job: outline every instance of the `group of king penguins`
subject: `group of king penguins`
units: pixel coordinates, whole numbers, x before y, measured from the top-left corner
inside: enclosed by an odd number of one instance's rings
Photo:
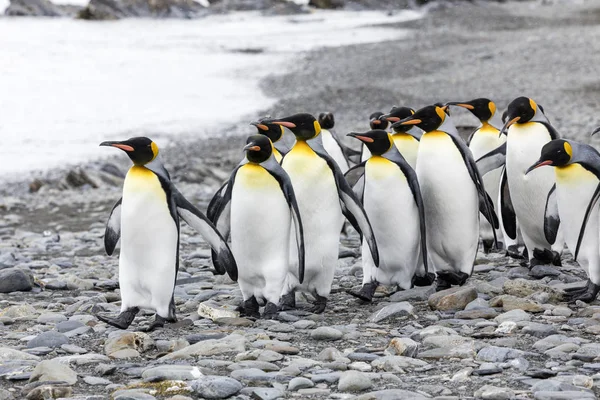
[[[531,268],[541,264],[560,265],[564,243],[588,275],[587,286],[565,292],[568,300],[593,301],[600,290],[600,227],[597,201],[600,196],[600,153],[589,145],[559,138],[540,105],[528,97],[518,97],[501,116],[492,100],[481,98],[464,102],[437,103],[420,109],[394,106],[388,113],[371,113],[368,131],[346,134],[361,143],[360,153],[342,144],[333,131],[334,115],[301,113],[282,118],[264,118],[253,123],[258,133],[248,137],[243,148],[245,156],[212,199],[205,214],[183,197],[173,184],[158,155],[158,145],[146,137],[100,143],[125,151],[133,163],[125,178],[122,198],[115,204],[108,219],[104,240],[107,253],[111,255],[120,239],[119,278],[122,302],[119,316],[97,315],[102,321],[125,330],[142,307],[157,313],[149,331],[175,321],[174,293],[179,257],[179,221],[180,217],[201,234],[211,248],[215,272],[237,281],[243,297],[242,314],[259,319],[262,304],[264,318],[274,318],[280,310],[295,309],[296,291],[311,294],[315,300],[312,313],[325,311],[338,261],[340,236],[346,219],[361,235],[363,279],[361,289],[347,292],[364,301],[371,301],[379,285],[395,285],[401,289],[436,284],[437,291],[464,284],[472,273],[481,237],[484,252],[504,247],[510,257],[527,259]],[[450,117],[450,110],[468,109],[481,123],[465,142]],[[287,149],[281,140],[286,128],[296,137],[293,145]]]

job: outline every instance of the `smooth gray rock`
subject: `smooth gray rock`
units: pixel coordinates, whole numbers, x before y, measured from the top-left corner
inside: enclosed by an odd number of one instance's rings
[[[373,385],[373,383],[367,374],[357,371],[350,370],[342,373],[339,379],[338,384],[338,390],[342,392],[358,392],[370,389]]]
[[[257,388],[252,391],[252,398],[258,400],[274,400],[282,398],[284,396],[284,392],[282,390],[274,388]]]
[[[483,348],[478,352],[477,356],[477,360],[483,361],[494,362],[502,362],[507,360],[516,358],[521,357],[525,354],[523,351],[516,349],[502,347],[492,346],[488,346]]]
[[[10,268],[12,269],[8,269],[0,270],[0,293],[7,293],[21,291],[29,291],[33,288],[33,284],[34,280],[32,274],[23,270]],[[16,0],[11,0],[11,6],[15,1]],[[9,6],[8,11],[11,7]]]
[[[288,391],[296,391],[300,389],[311,388],[315,386],[315,384],[309,379],[302,377],[296,377],[291,380],[290,381],[288,385]]]
[[[497,365],[493,363],[484,363],[479,366],[479,368],[471,372],[473,373],[471,374],[483,376],[486,375],[490,375],[500,373],[502,372],[502,368]]]
[[[505,387],[498,387],[489,385],[485,385],[477,390],[474,395],[477,399],[488,400],[511,400],[516,398],[515,394],[513,390],[509,388]]]
[[[205,376],[200,379],[191,382],[191,386],[194,393],[195,394],[202,398],[209,399],[224,399],[232,396],[238,393],[244,386],[238,381],[229,377],[215,376]]]
[[[514,309],[501,314],[493,319],[499,324],[506,321],[518,322],[525,321],[530,321],[532,317],[531,318],[531,314],[530,314],[520,309]]]
[[[553,326],[548,324],[544,324],[531,322],[523,328],[522,332],[530,335],[536,337],[541,338],[549,336],[557,333],[557,329]]]
[[[89,385],[107,385],[112,384],[112,382],[104,378],[91,376],[87,376],[83,378],[84,382]]]
[[[343,333],[335,328],[328,327],[319,327],[310,332],[310,337],[315,340],[326,341],[334,341],[342,339]]]
[[[435,286],[430,286],[428,287],[416,287],[407,290],[399,291],[391,295],[388,299],[390,302],[415,301],[423,301],[428,299],[431,294],[435,293]]]
[[[386,389],[388,390],[383,390],[371,392],[352,398],[351,400],[427,400],[431,398],[418,393],[400,389]]]
[[[596,399],[596,397],[593,393],[580,391],[564,391],[560,392],[544,391],[539,391],[534,394],[534,400],[577,400]]]
[[[55,360],[44,360],[37,365],[33,371],[29,380],[30,382],[45,381],[54,381],[65,382],[68,384],[73,385],[77,383],[77,374],[71,368]]]
[[[62,333],[54,331],[48,331],[40,334],[34,338],[27,342],[27,348],[44,347],[48,347],[53,348],[60,347],[64,344],[68,344],[70,339]]]
[[[62,332],[62,333],[71,331],[85,326],[82,322],[74,320],[67,320],[69,321],[65,321],[57,323],[55,327],[58,332]]]
[[[147,369],[142,374],[142,378],[148,382],[155,382],[167,380],[196,380],[204,376],[196,366],[184,365],[163,365]]]
[[[111,20],[132,17],[159,18],[192,18],[202,16],[206,11],[204,7],[198,3],[192,0],[162,0],[157,2],[153,2],[148,0],[91,0],[85,9],[80,11],[78,15],[81,19],[100,20]]]
[[[399,302],[391,304],[372,314],[369,318],[370,322],[378,323],[392,317],[405,316],[414,314],[414,307],[410,303],[406,302]]]

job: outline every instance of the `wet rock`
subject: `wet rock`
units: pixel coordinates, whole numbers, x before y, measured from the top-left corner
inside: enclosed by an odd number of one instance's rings
[[[324,341],[334,341],[342,339],[343,333],[335,328],[327,327],[318,327],[311,332],[310,337],[315,340]]]
[[[14,269],[9,269],[0,270],[0,293],[7,293],[21,291],[25,292],[30,291],[33,287],[34,278],[33,278],[32,274],[20,269]]]
[[[73,385],[77,383],[77,374],[70,368],[66,365],[54,360],[44,360],[37,364],[30,377],[29,382],[47,381],[58,382],[64,382],[70,385]]]
[[[240,353],[246,351],[246,338],[240,335],[232,334],[220,339],[213,339],[202,341],[161,357],[161,360],[180,359],[195,356],[211,356],[230,353]]]
[[[69,340],[68,337],[61,333],[54,331],[48,331],[40,334],[34,338],[27,342],[27,348],[46,347],[53,348],[60,347],[65,344],[68,344]]]
[[[431,309],[443,311],[454,310],[463,310],[466,306],[469,303],[477,298],[477,293],[474,287],[468,286],[462,287],[455,287],[437,292],[431,295],[428,300],[428,303]]]
[[[358,371],[354,371],[350,370],[342,373],[338,382],[338,390],[342,392],[358,392],[370,389],[373,385],[371,379],[364,373]]]
[[[238,393],[242,389],[243,385],[238,381],[229,377],[215,376],[205,376],[200,379],[191,382],[192,391],[201,398],[210,399],[223,399],[228,398]]]

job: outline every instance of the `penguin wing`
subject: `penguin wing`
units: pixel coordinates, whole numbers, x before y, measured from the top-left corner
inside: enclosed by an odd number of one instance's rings
[[[502,172],[500,184],[500,203],[501,213],[503,224],[504,229],[507,235],[512,239],[516,239],[517,235],[516,216],[514,208],[511,200],[506,171],[505,167]]]
[[[560,225],[560,220],[558,207],[557,200],[556,188],[556,184],[554,184],[548,194],[546,203],[545,207],[544,228],[544,232],[546,239],[550,244],[554,244],[556,240],[557,233]]]
[[[551,138],[551,140],[560,139],[560,135],[552,125],[547,121],[536,121],[545,126],[549,133]]]
[[[352,187],[355,194],[361,202],[363,202],[364,188],[364,175],[366,162],[363,162],[356,165],[351,168],[344,174],[344,178],[347,180],[348,184]]]
[[[494,236],[494,241],[497,246],[497,239],[495,229],[499,228],[499,222],[496,214],[494,211],[493,203],[485,190],[480,172],[470,150],[461,138],[449,134],[462,156],[470,176],[476,187],[479,197],[480,211],[494,228],[493,230]]]
[[[122,198],[117,201],[117,202],[113,207],[107,221],[105,232],[104,241],[105,250],[108,255],[112,255],[117,244],[120,238],[121,230],[121,214]]]
[[[293,221],[295,227],[297,251],[298,255],[298,269],[299,267],[298,276],[299,282],[302,283],[304,278],[305,268],[305,251],[304,234],[302,222],[296,198],[290,178],[280,165],[272,158],[272,162],[268,162],[261,164],[278,182],[290,209]]]
[[[332,137],[335,141],[341,150],[344,157],[348,163],[352,162],[350,158],[352,155],[356,155],[357,151],[351,149],[342,143],[342,142],[336,134],[331,128],[330,131]]]
[[[501,167],[505,165],[506,159],[506,142],[502,144],[502,145],[480,157],[476,162],[477,167],[481,175],[482,176],[486,174],[491,171]]]
[[[177,212],[182,219],[202,235],[202,236],[209,244],[216,255],[218,264],[214,264],[217,270],[223,265],[232,280],[236,281],[238,275],[236,262],[230,249],[224,238],[217,230],[214,224],[199,210],[194,206],[173,186],[172,192],[177,208]]]
[[[211,222],[216,223],[215,216],[218,214],[220,206],[224,196],[227,189],[228,182],[225,182],[217,191],[212,198],[208,204],[206,216]]]
[[[578,255],[588,221],[592,211],[597,202],[600,197],[600,184],[599,184],[591,198],[585,213],[584,217],[578,238],[576,249],[574,255],[574,260],[577,260]]]
[[[338,193],[343,214],[357,231],[363,235],[368,245],[375,265],[379,268],[379,254],[374,234],[370,223],[365,211],[356,195],[349,184],[344,177],[336,162],[327,154],[325,150],[316,146],[311,146],[312,150],[318,155],[326,161],[331,170],[335,180]]]

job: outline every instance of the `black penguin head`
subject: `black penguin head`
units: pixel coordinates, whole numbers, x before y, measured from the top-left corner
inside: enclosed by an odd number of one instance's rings
[[[257,121],[251,122],[251,125],[254,125],[257,129],[259,134],[266,136],[274,143],[281,139],[284,133],[283,126],[276,124],[265,122],[268,119],[264,118]]]
[[[243,150],[246,152],[246,156],[248,160],[252,163],[261,163],[267,160],[271,157],[273,149],[272,142],[267,136],[260,134],[254,135],[248,137],[246,141],[246,145]]]
[[[157,145],[150,139],[146,137],[135,137],[124,141],[106,141],[101,143],[100,146],[110,146],[118,148],[126,152],[135,165],[144,165],[154,160],[158,156],[159,150]]]
[[[375,130],[376,129],[380,129],[384,130],[388,128],[389,124],[389,122],[385,119],[380,119],[380,117],[384,115],[383,113],[378,111],[371,114],[369,118],[370,120],[370,125],[371,129]]]
[[[346,135],[355,138],[363,142],[368,148],[372,155],[379,156],[384,154],[392,148],[393,142],[388,132],[378,129],[377,130],[373,130],[363,133],[357,133],[353,132]]]
[[[285,118],[264,120],[266,122],[283,126],[291,130],[295,135],[297,140],[309,140],[319,135],[321,131],[321,127],[318,121],[311,114],[305,113],[299,113]]]
[[[505,114],[506,120],[504,125],[500,132],[500,134],[506,133],[507,129],[512,125],[516,123],[526,123],[531,121],[536,115],[538,107],[535,101],[527,97],[518,97],[511,102],[508,107]]]
[[[427,106],[417,111],[412,115],[393,124],[392,127],[394,129],[398,126],[410,126],[415,125],[426,132],[434,131],[440,127],[447,117],[446,110],[449,106],[444,106],[430,105],[432,106]]]
[[[527,170],[526,174],[535,169],[542,166],[549,165],[558,167],[567,165],[571,161],[573,154],[573,150],[571,144],[562,139],[555,139],[544,145],[541,151],[540,159]]]
[[[326,113],[321,113],[318,118],[318,121],[322,129],[328,129],[328,130],[333,128],[335,124],[334,116],[333,113],[329,112],[324,112]]]
[[[482,122],[489,121],[494,115],[496,111],[496,106],[494,102],[486,98],[478,98],[473,100],[465,102],[450,102],[446,105],[453,105],[457,106],[462,107],[468,110],[476,117]]]
[[[389,113],[381,116],[380,119],[385,119],[391,123],[394,124],[394,123],[411,116],[416,112],[412,108],[406,107],[399,107],[395,106],[391,108]],[[397,125],[393,128],[396,133],[406,132],[413,127],[409,125]]]
[[[442,108],[446,114],[446,115],[450,115],[450,108],[446,106],[448,105],[440,102],[437,102],[432,105]]]

